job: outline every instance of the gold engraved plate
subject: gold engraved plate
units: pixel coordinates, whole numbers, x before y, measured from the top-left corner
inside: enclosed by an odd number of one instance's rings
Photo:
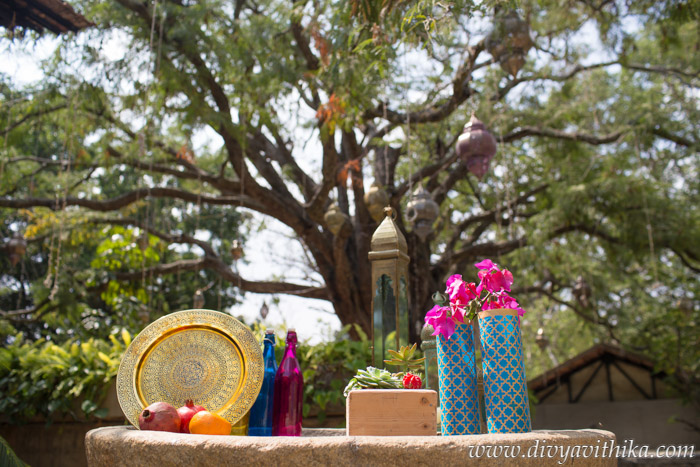
[[[128,421],[138,428],[138,415],[147,406],[155,402],[164,401],[178,408],[189,399],[235,424],[249,411],[258,395],[263,381],[263,356],[259,345],[250,329],[231,316],[217,311],[197,309],[177,312],[165,316],[148,325],[133,341],[123,356],[117,377],[117,390],[119,403]]]

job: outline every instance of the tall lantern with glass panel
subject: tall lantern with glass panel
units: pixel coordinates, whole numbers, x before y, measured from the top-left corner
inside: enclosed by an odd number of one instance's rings
[[[407,254],[407,244],[405,238],[393,220],[393,209],[388,206],[385,210],[385,217],[372,236],[369,257],[372,267],[372,355],[373,365],[380,368],[384,366],[383,360],[390,358],[388,349],[397,349],[409,343],[408,288],[408,268],[409,258]]]

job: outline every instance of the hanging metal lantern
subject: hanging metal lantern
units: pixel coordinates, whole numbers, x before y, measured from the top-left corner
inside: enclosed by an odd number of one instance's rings
[[[498,61],[503,69],[515,77],[524,64],[528,50],[534,45],[530,35],[528,23],[519,16],[515,10],[510,10],[503,14],[500,14],[495,17],[493,30],[489,34],[486,39],[486,48],[496,61]]]
[[[262,319],[265,319],[269,313],[269,308],[265,301],[263,303],[260,310],[260,315]]]
[[[502,69],[510,74],[515,77],[519,71],[525,64],[525,59],[524,55],[520,54],[511,54],[501,59],[500,64]]]
[[[27,243],[25,239],[19,234],[15,234],[8,243],[7,248],[9,252],[9,258],[12,265],[13,266],[17,265],[26,252]]]
[[[540,327],[537,332],[536,336],[535,341],[539,348],[543,350],[549,345],[549,341],[545,334],[544,328]]]
[[[590,298],[592,293],[591,288],[582,276],[578,276],[572,290],[572,294],[582,307],[587,308],[590,306]]]
[[[380,222],[384,217],[384,209],[389,203],[389,195],[378,183],[374,182],[364,196],[364,201],[368,209],[371,216],[376,222]]]
[[[433,231],[433,223],[439,214],[439,206],[432,198],[429,192],[420,185],[414,192],[408,202],[406,212],[407,220],[412,224],[413,230],[419,237],[421,241],[425,241],[426,237]]]
[[[337,235],[341,230],[346,223],[350,224],[350,219],[346,214],[342,212],[337,204],[333,203],[325,214],[324,219],[329,229],[333,235]]]
[[[468,170],[480,179],[488,172],[490,162],[497,150],[496,141],[492,134],[488,131],[483,123],[473,113],[470,121],[464,126],[463,133],[459,136],[456,147],[456,152],[462,159],[466,165]]]
[[[201,309],[204,307],[205,301],[202,290],[199,289],[195,291],[193,299],[193,308],[196,309]]]
[[[391,207],[386,207],[385,212],[386,216],[372,235],[370,249],[368,256],[371,263],[372,275],[372,364],[377,367],[384,367],[384,360],[392,358],[387,350],[395,350],[404,345],[408,345],[409,333],[408,298],[408,268],[409,258],[407,254],[407,244],[405,238],[392,219],[393,211]]]
[[[142,232],[137,239],[137,244],[140,250],[143,252],[148,248],[149,244],[149,236],[147,232],[143,231]]]
[[[238,240],[233,240],[232,245],[230,250],[231,256],[232,256],[234,261],[236,261],[240,260],[243,256],[243,248],[241,242]]]

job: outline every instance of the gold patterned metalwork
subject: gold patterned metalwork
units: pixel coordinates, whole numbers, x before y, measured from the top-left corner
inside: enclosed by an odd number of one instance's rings
[[[263,375],[263,356],[259,344],[248,327],[229,315],[214,310],[192,309],[169,314],[150,324],[134,339],[122,358],[117,378],[117,392],[120,405],[129,422],[138,428],[138,417],[143,408],[157,401],[163,401],[179,408],[188,399],[223,417],[233,424],[242,418],[253,405],[262,385]]]

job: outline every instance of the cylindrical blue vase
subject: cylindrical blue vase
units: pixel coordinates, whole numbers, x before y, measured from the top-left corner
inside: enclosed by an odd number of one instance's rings
[[[508,309],[493,309],[479,313],[479,327],[482,352],[485,409],[488,433],[523,433],[531,431],[531,423],[520,327],[517,311]]]
[[[480,430],[478,402],[477,377],[473,333],[471,324],[457,324],[454,332],[448,340],[441,335],[438,336],[437,352],[442,436],[479,434]]]

